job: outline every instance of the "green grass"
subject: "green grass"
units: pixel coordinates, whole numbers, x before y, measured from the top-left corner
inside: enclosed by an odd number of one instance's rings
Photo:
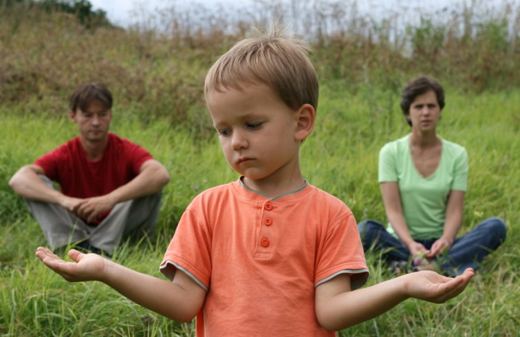
[[[520,291],[518,271],[520,267],[519,205],[520,201],[520,91],[474,94],[464,94],[448,88],[447,105],[443,113],[439,132],[445,138],[464,145],[470,156],[469,190],[466,199],[464,232],[484,218],[495,215],[505,218],[509,225],[508,238],[502,247],[488,259],[464,293],[442,306],[409,299],[387,313],[342,332],[341,336],[518,336]],[[180,325],[133,304],[106,286],[95,282],[70,284],[44,267],[34,256],[35,247],[46,243],[38,226],[25,209],[22,201],[11,192],[7,185],[8,179],[21,165],[32,162],[37,156],[53,148],[75,134],[74,126],[65,118],[50,118],[25,112],[23,104],[7,108],[0,105],[0,117],[2,121],[2,141],[0,145],[0,234],[0,336],[192,336],[192,325]],[[368,87],[351,94],[341,83],[323,87],[316,130],[302,147],[302,165],[305,176],[312,183],[344,200],[352,209],[358,220],[370,217],[385,220],[377,182],[377,154],[383,144],[408,132],[398,107],[398,93]],[[165,191],[156,240],[134,246],[124,245],[115,253],[114,260],[139,271],[159,276],[158,267],[181,212],[195,195],[208,187],[227,182],[236,178],[225,162],[215,137],[196,139],[193,135],[201,133],[181,127],[175,128],[163,120],[142,120],[145,111],[137,111],[134,116],[116,108],[112,130],[141,144],[150,150],[155,157],[167,166],[172,178]],[[370,285],[390,277],[375,255],[368,255],[371,273]],[[194,121],[206,119],[196,115],[192,116]]]

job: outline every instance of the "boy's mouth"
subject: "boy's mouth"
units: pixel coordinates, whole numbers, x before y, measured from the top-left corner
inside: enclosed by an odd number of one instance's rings
[[[245,162],[253,160],[253,158],[247,157],[242,157],[240,158],[236,161],[237,165],[241,164]]]

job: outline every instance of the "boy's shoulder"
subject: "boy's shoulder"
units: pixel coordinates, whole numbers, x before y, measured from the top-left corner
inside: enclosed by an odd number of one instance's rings
[[[333,195],[332,194],[313,185],[308,186],[314,189],[314,192],[311,199],[314,199],[309,202],[323,209],[324,208],[328,209],[330,212],[339,213],[346,213],[346,215],[352,215],[352,211],[345,202],[338,197]]]
[[[234,185],[237,184],[234,182],[231,182],[223,184],[207,188],[201,192],[193,198],[192,203],[197,202],[207,202],[213,199],[217,198],[221,198],[222,196],[229,195],[233,194]]]

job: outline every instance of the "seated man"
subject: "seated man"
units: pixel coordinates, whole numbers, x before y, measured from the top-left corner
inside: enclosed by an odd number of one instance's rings
[[[123,238],[135,234],[149,234],[153,231],[159,210],[161,189],[169,182],[169,174],[165,167],[157,161],[143,148],[108,131],[112,117],[112,94],[103,84],[91,83],[78,87],[71,97],[69,117],[78,127],[80,135],[39,158],[32,164],[21,167],[11,179],[9,184],[14,191],[25,199],[31,212],[41,227],[52,250],[72,244],[99,253],[110,255]],[[53,188],[52,180],[61,186],[60,192]]]

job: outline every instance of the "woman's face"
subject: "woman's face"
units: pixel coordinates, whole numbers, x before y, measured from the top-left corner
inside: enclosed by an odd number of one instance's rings
[[[434,91],[431,90],[421,95],[417,96],[410,106],[409,111],[407,118],[411,123],[413,128],[419,131],[435,131],[441,112],[437,99],[437,97]]]

